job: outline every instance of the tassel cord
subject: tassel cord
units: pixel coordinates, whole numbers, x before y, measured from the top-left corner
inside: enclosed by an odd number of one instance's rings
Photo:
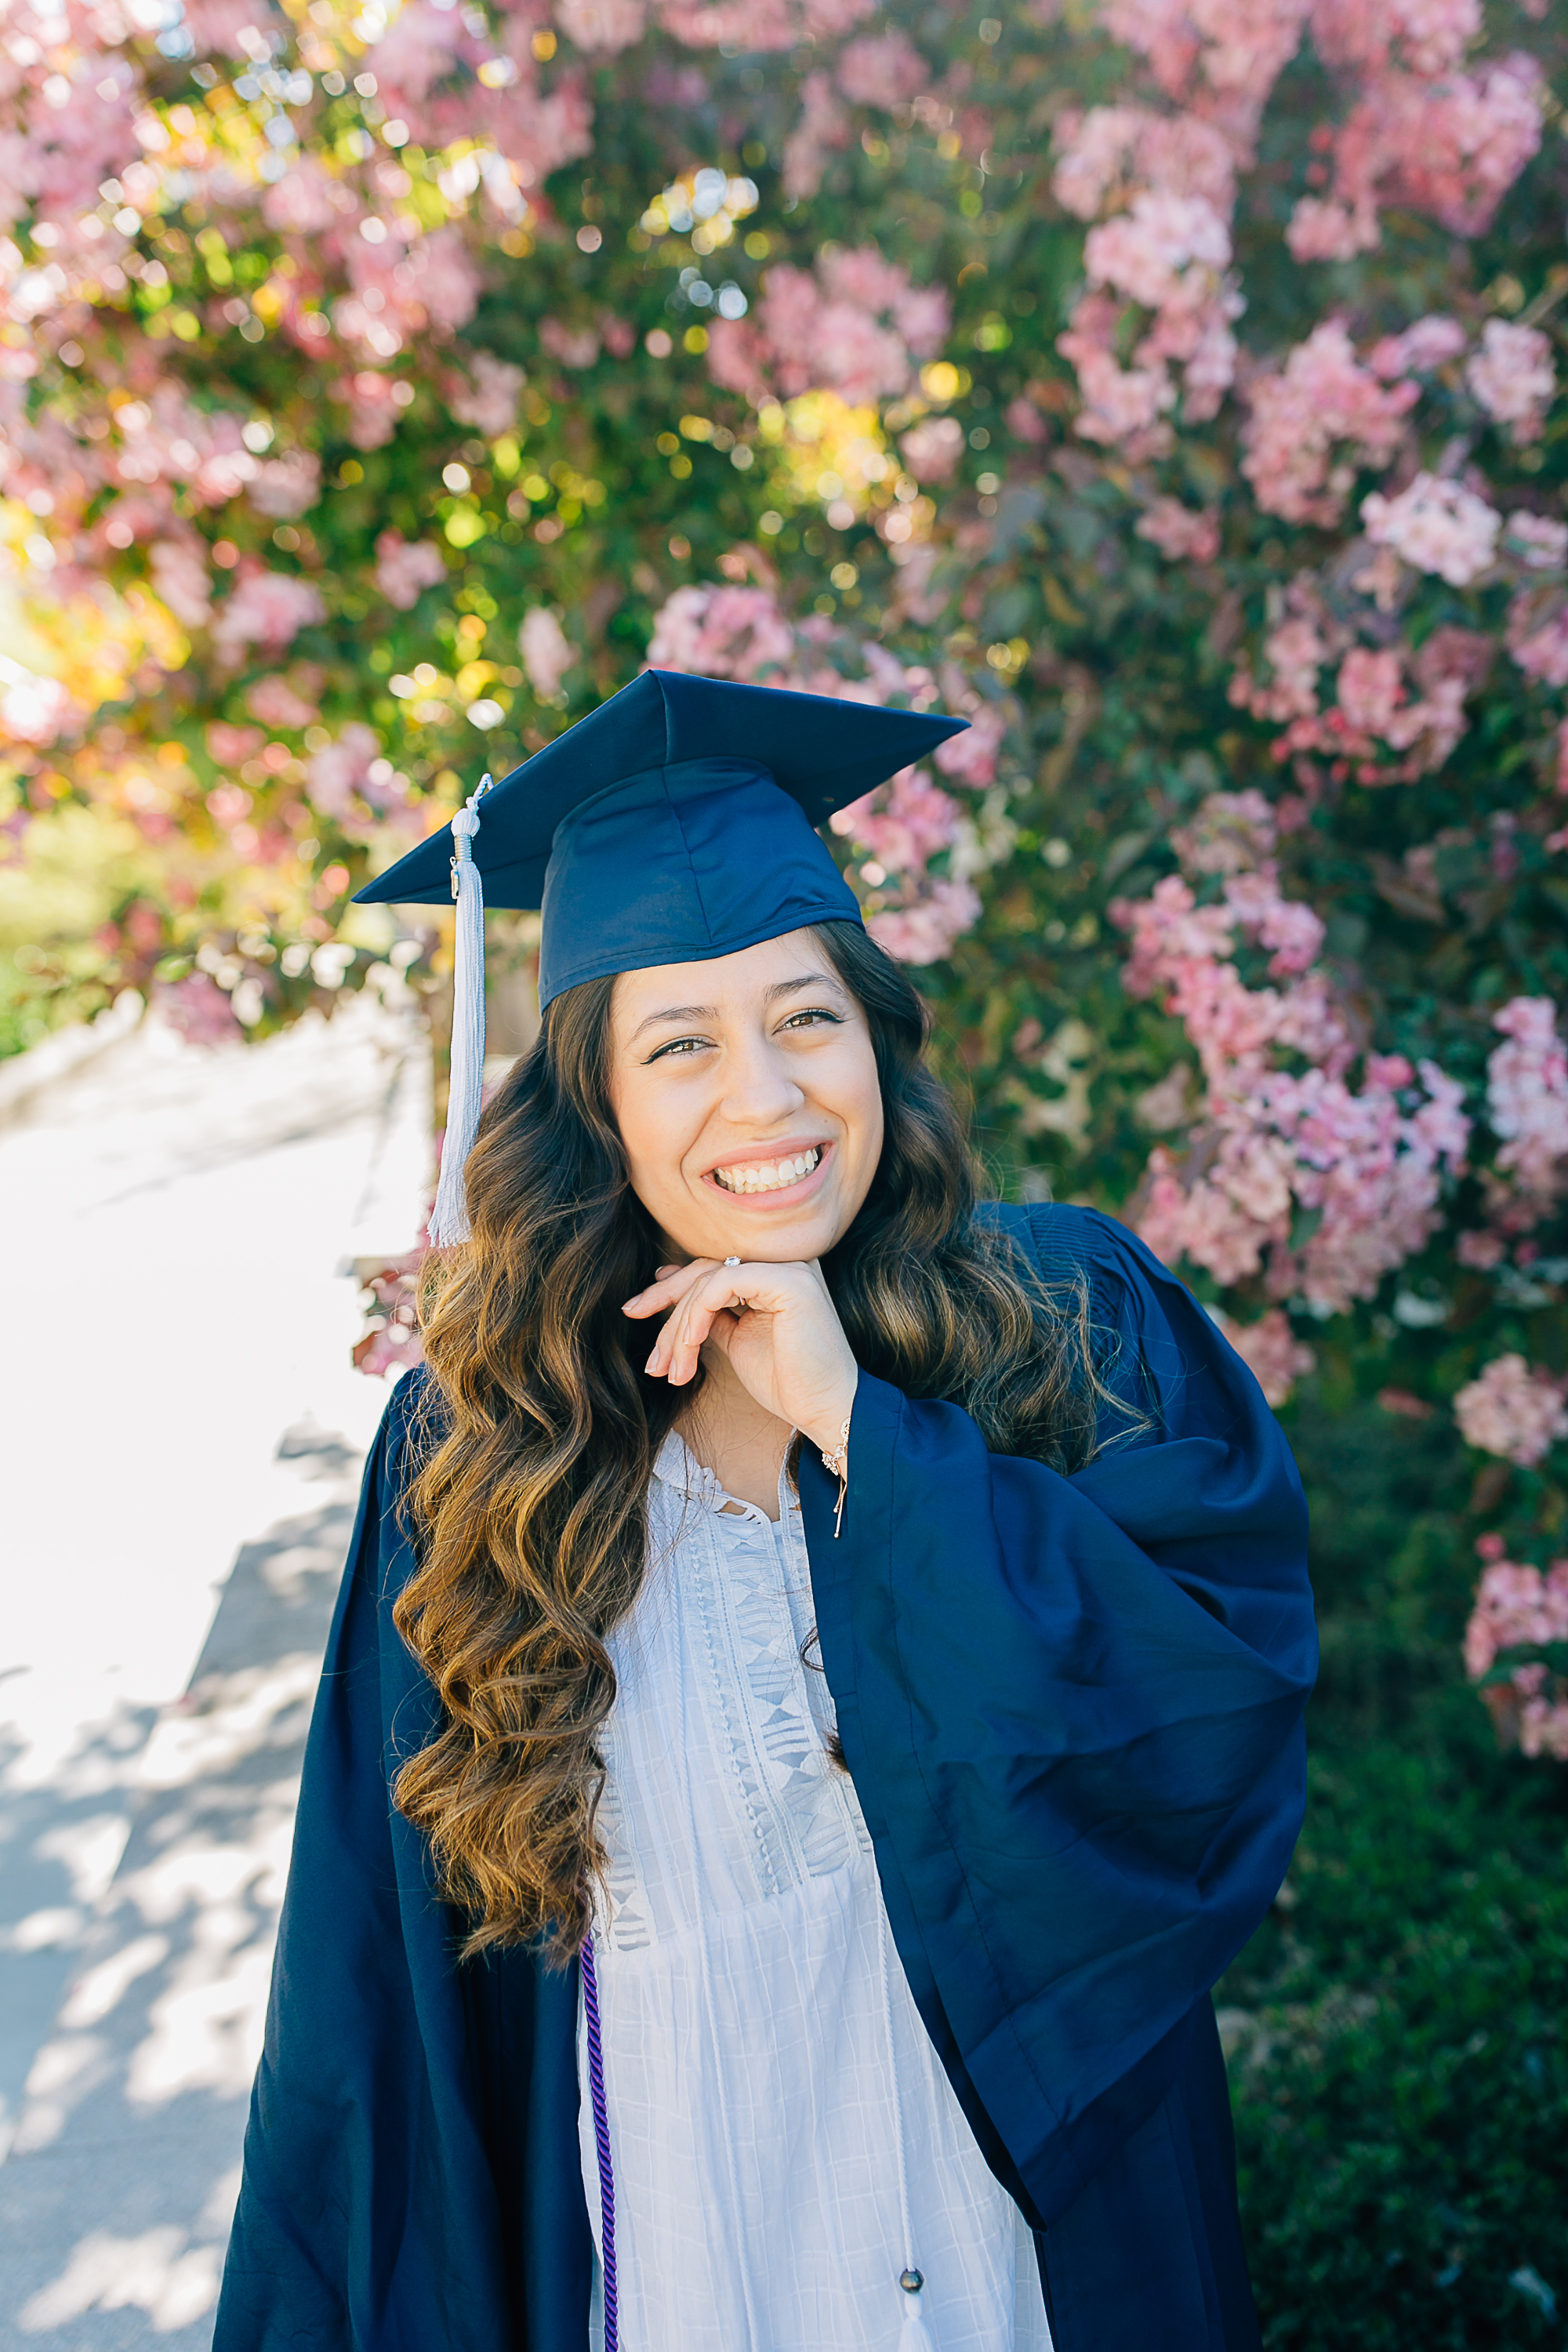
[[[932,2337],[926,2325],[921,2298],[924,2281],[915,2263],[908,2174],[906,2137],[900,2084],[893,2036],[892,2010],[886,1911],[879,1889],[877,1898],[878,1955],[889,2070],[894,2113],[900,2229],[905,2267],[899,2281],[902,2315],[898,2352],[933,2352]]]
[[[453,986],[453,1014],[447,1114],[437,1195],[428,1227],[431,1243],[437,1247],[468,1240],[470,1231],[464,1179],[465,1165],[476,1138],[481,1108],[485,1035],[484,889],[471,845],[481,826],[478,805],[493,782],[488,773],[466,805],[451,819],[455,848],[451,864],[453,897],[457,904]]]
[[[602,2036],[594,1946],[594,1931],[591,1926],[580,1956],[586,2035],[591,2107],[596,2147],[601,2199],[601,2262],[604,2327],[603,2352],[618,2352],[618,2305],[616,2242],[615,2195],[602,2053]]]

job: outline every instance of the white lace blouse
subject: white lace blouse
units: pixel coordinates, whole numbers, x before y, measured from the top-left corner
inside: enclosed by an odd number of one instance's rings
[[[920,2301],[934,2352],[1051,2352],[1033,2245],[1013,2202],[991,2174],[927,2037],[891,1943],[869,1840],[850,1781],[826,1752],[834,1713],[823,1675],[800,1655],[814,1625],[807,1558],[797,1500],[781,1477],[779,1522],[727,1496],[673,1434],[660,1452],[650,1495],[648,1572],[633,1617],[609,1639],[619,1687],[604,1748],[609,1776],[600,1821],[612,1859],[608,1915],[598,1922],[595,1945],[614,2190],[622,2352],[896,2352],[909,2301],[897,2284],[910,2252],[927,2283]],[[581,2154],[587,2204],[599,2242],[600,2181],[580,2020]],[[596,2264],[593,2345],[602,2352],[603,2325]],[[910,2245],[900,2209],[900,2137]]]

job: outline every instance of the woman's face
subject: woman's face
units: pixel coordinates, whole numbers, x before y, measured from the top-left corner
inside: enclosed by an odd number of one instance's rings
[[[612,1100],[635,1191],[679,1259],[737,1257],[779,1263],[820,1258],[847,1233],[870,1189],[883,1141],[883,1109],[873,1047],[866,1017],[812,932],[803,929],[722,958],[633,971],[616,978],[611,1007]]]

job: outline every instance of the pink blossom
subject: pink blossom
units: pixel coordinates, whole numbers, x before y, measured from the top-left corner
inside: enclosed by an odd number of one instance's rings
[[[1531,1759],[1544,1754],[1558,1761],[1568,1761],[1568,1699],[1561,1696],[1551,1701],[1538,1689],[1527,1692],[1520,1714],[1519,1743],[1521,1753]],[[1514,1678],[1516,1685],[1522,1685],[1531,1670],[1525,1667]],[[1560,1677],[1555,1687],[1561,1692],[1563,1685]]]
[[[753,681],[790,667],[795,653],[794,635],[770,591],[756,587],[688,585],[676,590],[656,615],[648,650],[648,666]]]
[[[1406,694],[1398,654],[1387,650],[1373,652],[1358,646],[1347,654],[1338,674],[1337,702],[1352,730],[1386,735]]]
[[[1419,570],[1436,573],[1456,587],[1467,585],[1494,563],[1501,515],[1459,482],[1419,471],[1406,488],[1391,499],[1374,492],[1363,500],[1361,512],[1373,544],[1389,546],[1405,561]]]
[[[1067,330],[1057,340],[1057,349],[1076,369],[1084,406],[1074,425],[1081,436],[1106,445],[1129,442],[1135,436],[1148,436],[1163,416],[1175,405],[1176,394],[1165,364],[1124,369],[1114,355],[1115,338],[1121,322],[1121,308],[1104,294],[1089,293],[1075,303]]]
[[[429,1252],[428,1239],[422,1239],[412,1250],[378,1270],[364,1286],[369,1297],[372,1318],[368,1330],[352,1351],[354,1368],[368,1377],[382,1377],[411,1369],[424,1360],[423,1335],[418,1323],[419,1275]]]
[[[264,193],[261,205],[262,217],[269,228],[280,234],[312,236],[332,230],[343,212],[355,208],[352,192],[315,157],[302,157]]]
[[[971,788],[982,789],[994,782],[998,751],[1005,734],[1006,719],[1003,711],[993,704],[973,710],[967,730],[942,742],[932,756],[941,772]]]
[[[1480,1680],[1490,1669],[1500,1651],[1520,1647],[1539,1647],[1568,1639],[1568,1560],[1555,1561],[1544,1577],[1539,1570],[1508,1560],[1497,1538],[1489,1541],[1488,1559],[1465,1636],[1465,1668],[1472,1680]]]
[[[1443,1175],[1460,1166],[1468,1134],[1461,1087],[1428,1061],[1415,1074],[1396,1057],[1372,1058],[1359,1092],[1344,1082],[1354,1048],[1323,977],[1310,963],[1321,945],[1321,925],[1311,908],[1283,898],[1269,870],[1232,874],[1221,906],[1199,907],[1186,883],[1168,877],[1145,901],[1113,904],[1111,917],[1132,933],[1124,982],[1132,995],[1159,994],[1197,1049],[1208,1092],[1195,1151],[1184,1160],[1162,1145],[1152,1154],[1139,1228],[1152,1248],[1171,1260],[1184,1256],[1230,1284],[1268,1269],[1276,1296],[1298,1290],[1321,1312],[1342,1312],[1354,1298],[1373,1297],[1384,1276],[1428,1241],[1436,1225]],[[1275,950],[1269,970],[1284,987],[1248,990],[1228,956],[1238,929]],[[1298,1254],[1288,1248],[1294,1207],[1319,1211],[1321,1222]],[[1312,1065],[1299,1076],[1277,1064],[1279,1049]],[[1413,1108],[1400,1097],[1417,1074],[1423,1097]]]
[[[1379,244],[1378,205],[1394,203],[1430,214],[1454,233],[1471,236],[1485,231],[1501,197],[1541,142],[1541,76],[1533,60],[1519,54],[1484,66],[1476,77],[1447,69],[1436,80],[1392,67],[1372,73],[1332,136],[1333,176],[1330,197],[1303,199],[1288,235],[1297,258],[1347,258]]]
[[[1053,194],[1063,207],[1087,222],[1115,203],[1125,202],[1138,186],[1166,195],[1204,197],[1222,217],[1228,217],[1234,202],[1236,152],[1221,130],[1193,114],[1161,115],[1135,104],[1065,110],[1056,123],[1057,163],[1052,182]]]
[[[1252,1371],[1270,1408],[1279,1408],[1289,1399],[1296,1381],[1316,1369],[1316,1352],[1297,1339],[1282,1309],[1273,1308],[1254,1323],[1243,1326],[1226,1317],[1222,1324],[1226,1339]]]
[[[657,0],[659,21],[675,38],[694,47],[722,46],[750,53],[787,48],[802,37],[836,38],[874,11],[875,0]]]
[[[941,482],[951,478],[963,455],[964,441],[963,429],[956,419],[943,415],[924,418],[901,438],[900,446],[909,470],[916,479],[927,482]]]
[[[1368,354],[1368,365],[1382,381],[1391,381],[1412,374],[1432,372],[1458,355],[1467,342],[1466,331],[1459,322],[1443,314],[1428,314],[1400,333],[1382,338]]]
[[[1262,719],[1286,720],[1312,717],[1319,710],[1318,675],[1330,655],[1314,613],[1299,611],[1275,626],[1264,639],[1263,653],[1272,674],[1267,682],[1257,681],[1244,657],[1227,689],[1229,701]]]
[[[1436,85],[1401,82],[1392,76],[1384,85],[1379,127],[1388,168],[1388,196],[1430,214],[1445,227],[1460,236],[1479,236],[1489,227],[1499,203],[1541,145],[1542,76],[1534,59],[1520,52],[1481,67],[1475,76],[1453,72]]]
[[[1555,375],[1551,341],[1541,330],[1492,319],[1484,325],[1480,348],[1469,359],[1465,372],[1467,385],[1493,421],[1509,425],[1515,444],[1532,442],[1540,437],[1545,413],[1555,394]]]
[[[1220,540],[1217,514],[1212,509],[1195,512],[1173,498],[1162,497],[1155,499],[1135,526],[1138,536],[1153,542],[1170,561],[1190,560],[1202,564],[1212,562],[1219,551]]]
[[[859,851],[889,873],[921,874],[933,856],[950,845],[958,834],[959,805],[917,768],[908,768],[871,793],[835,814],[830,821],[833,832],[852,841]]]
[[[381,89],[393,93],[398,105],[416,107],[452,71],[460,49],[463,29],[459,17],[428,5],[428,0],[416,0],[400,10],[377,47],[377,79]]]
[[[543,351],[562,365],[577,371],[592,367],[599,358],[603,340],[595,327],[581,325],[573,328],[552,317],[545,317],[539,321],[538,339]]]
[[[1523,510],[1517,510],[1508,516],[1503,534],[1506,550],[1518,553],[1528,569],[1549,571],[1562,569],[1568,559],[1568,524]]]
[[[1308,0],[1240,0],[1227,8],[1218,0],[1104,0],[1100,17],[1112,36],[1147,57],[1155,79],[1167,94],[1219,121],[1244,151],[1249,144],[1273,83],[1298,47]]]
[[[1508,1244],[1501,1235],[1488,1231],[1472,1229],[1459,1233],[1455,1244],[1455,1256],[1461,1265],[1477,1271],[1490,1271],[1502,1262],[1508,1253]]]
[[[1286,243],[1293,259],[1303,264],[1317,261],[1346,261],[1377,247],[1382,236],[1376,213],[1369,202],[1352,207],[1342,202],[1307,195],[1298,199],[1286,230]]]
[[[375,582],[383,596],[398,610],[412,610],[425,588],[440,584],[447,576],[446,562],[438,547],[432,541],[407,542],[397,530],[389,529],[380,533],[375,543],[376,557]]]
[[[646,0],[555,0],[556,21],[577,49],[609,56],[637,43],[646,28]]]
[[[1445,625],[1433,632],[1415,656],[1415,671],[1421,696],[1412,699],[1399,651],[1352,646],[1346,652],[1337,677],[1335,704],[1324,712],[1316,708],[1315,686],[1309,708],[1289,712],[1289,693],[1279,684],[1259,688],[1243,664],[1231,685],[1231,698],[1262,717],[1289,718],[1275,746],[1276,756],[1318,750],[1340,760],[1356,760],[1358,780],[1370,785],[1408,782],[1442,766],[1466,730],[1466,698],[1479,688],[1490,660],[1491,641],[1479,634]],[[1395,763],[1382,762],[1383,745],[1405,755]]]
[[[548,701],[559,691],[562,678],[579,658],[578,650],[567,638],[556,615],[546,606],[533,606],[525,614],[518,634],[519,649],[534,694]]]
[[[978,920],[983,908],[973,885],[965,879],[940,878],[931,881],[923,897],[906,906],[884,909],[871,916],[866,927],[876,942],[899,961],[920,968],[946,959],[959,937]]]
[[[739,390],[756,392],[771,382],[788,398],[815,387],[833,390],[852,405],[899,394],[910,387],[913,362],[933,356],[947,334],[951,307],[944,289],[913,286],[906,271],[869,247],[823,255],[814,274],[783,264],[766,273],[752,321],[717,321],[710,333],[710,367],[718,381]]]
[[[1184,273],[1194,265],[1201,270],[1218,274],[1228,267],[1232,254],[1227,225],[1207,199],[1143,192],[1135,196],[1130,211],[1091,228],[1084,245],[1085,273],[1091,287],[1109,286],[1146,308],[1157,310],[1180,299],[1186,308],[1199,299],[1184,279]]]
[[[403,404],[396,396],[405,387],[381,371],[362,369],[333,385],[333,396],[350,406],[349,437],[355,447],[367,452],[380,446],[393,437]]]
[[[801,86],[802,110],[799,119],[785,139],[782,157],[782,180],[786,195],[797,199],[817,194],[830,156],[847,148],[851,136],[851,119],[830,77],[823,71],[807,75]]]
[[[175,983],[156,982],[152,991],[153,1005],[158,1016],[191,1045],[215,1047],[241,1040],[245,1034],[235,1014],[230,998],[205,971],[197,971]]]
[[[205,731],[206,745],[211,757],[221,768],[239,767],[261,750],[266,738],[260,728],[218,720],[209,725]]]
[[[1527,675],[1552,688],[1568,686],[1568,606],[1559,594],[1549,594],[1543,603],[1539,595],[1525,593],[1513,600],[1508,617],[1508,642],[1513,659]]]
[[[1392,457],[1403,434],[1405,416],[1420,394],[1415,383],[1402,383],[1386,388],[1358,362],[1342,322],[1330,319],[1290,352],[1282,372],[1263,375],[1251,385],[1242,470],[1253,483],[1259,508],[1287,520],[1331,524],[1338,520],[1353,476],[1347,466],[1331,470],[1336,443],[1348,444],[1356,462],[1384,464]]]
[[[153,583],[161,599],[185,628],[204,628],[212,617],[211,576],[202,553],[186,541],[157,541],[150,551],[150,563]]]
[[[300,629],[326,618],[326,606],[314,584],[292,575],[274,573],[258,567],[239,572],[212,629],[213,642],[228,659],[237,660],[245,648],[254,646],[274,656],[286,646]]]
[[[1144,189],[1133,194],[1130,209],[1093,227],[1085,242],[1085,268],[1090,292],[1078,303],[1058,347],[1077,367],[1086,408],[1076,427],[1085,437],[1110,442],[1145,434],[1173,398],[1169,364],[1183,363],[1186,414],[1192,420],[1213,416],[1234,375],[1236,347],[1229,321],[1240,312],[1241,299],[1229,277],[1230,242],[1226,222],[1207,196]],[[1100,290],[1107,288],[1155,315],[1132,353],[1137,368],[1124,372],[1114,355],[1121,310]]]
[[[1513,1180],[1522,1196],[1544,1211],[1568,1192],[1568,1050],[1558,1033],[1556,1008],[1548,998],[1514,997],[1494,1017],[1493,1024],[1508,1041],[1492,1052],[1488,1064],[1488,1116],[1493,1133],[1503,1141],[1495,1161],[1498,1170]]]
[[[1436,76],[1455,68],[1482,28],[1480,0],[1313,0],[1310,22],[1314,45],[1325,62],[1336,68],[1352,68],[1364,74],[1385,69],[1395,59],[1418,75]]]
[[[237,58],[248,57],[250,53],[245,36],[254,34],[258,18],[257,0],[184,0],[180,26],[190,36],[196,56],[226,55]]]
[[[248,486],[248,501],[258,512],[273,520],[289,520],[305,513],[318,502],[321,490],[321,459],[312,452],[290,451],[261,462]]]
[[[1562,1385],[1542,1372],[1532,1370],[1521,1355],[1509,1352],[1487,1365],[1479,1378],[1460,1390],[1454,1399],[1455,1414],[1467,1444],[1527,1468],[1540,1462],[1557,1440],[1568,1435],[1568,1413]]]
[[[1049,437],[1050,428],[1037,407],[1025,394],[1017,394],[1009,402],[1005,412],[1005,422],[1007,431],[1016,439],[1036,446],[1043,445]]]
[[[525,371],[485,350],[475,350],[468,355],[468,380],[456,378],[447,394],[447,407],[456,419],[491,439],[511,429],[516,423],[519,402],[527,381]]]
[[[307,766],[308,787],[312,805],[342,826],[352,820],[353,794],[366,795],[370,770],[380,755],[380,741],[372,728],[356,720],[344,727],[338,740],[312,753]]]
[[[1171,845],[1184,868],[1192,872],[1229,876],[1271,868],[1277,834],[1275,813],[1261,793],[1249,787],[1239,793],[1213,793],[1205,796],[1191,823],[1172,832]]]
[[[256,681],[247,691],[246,703],[254,715],[266,728],[297,732],[317,722],[321,715],[317,706],[297,692],[285,677],[273,673]]]
[[[1466,1672],[1477,1682],[1491,1674],[1500,1653],[1521,1648],[1539,1648],[1568,1640],[1568,1560],[1553,1561],[1546,1572],[1508,1559],[1500,1538],[1482,1538],[1476,1547],[1485,1565],[1464,1640]],[[1552,1673],[1545,1660],[1536,1660],[1516,1665],[1505,1680],[1493,1681],[1482,1693],[1504,1746],[1515,1742],[1526,1756],[1547,1755],[1568,1761],[1568,1681]]]
[[[836,74],[839,89],[854,104],[871,106],[886,110],[916,97],[930,83],[931,70],[926,60],[902,31],[895,27],[883,34],[865,37],[848,43],[839,55]]]
[[[1321,949],[1325,930],[1321,918],[1303,901],[1282,898],[1273,872],[1266,870],[1227,877],[1224,886],[1225,904],[1258,939],[1260,944],[1272,950],[1268,971],[1275,979],[1309,971]]]

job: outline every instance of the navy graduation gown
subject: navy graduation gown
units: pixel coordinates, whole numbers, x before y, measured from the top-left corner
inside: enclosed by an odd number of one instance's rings
[[[1088,1281],[1104,1386],[1143,1416],[1134,1430],[1108,1404],[1102,1453],[1073,1476],[989,1453],[969,1416],[862,1377],[851,1428],[849,1491],[841,1540],[833,1539],[834,1482],[811,1456],[800,1479],[823,1660],[849,1767],[873,1839],[896,1946],[929,2032],[987,2158],[1035,2228],[1056,2352],[1242,2352],[1258,2342],[1237,2223],[1228,2100],[1208,1990],[1265,1914],[1287,1867],[1303,1809],[1303,1707],[1316,1664],[1301,1492],[1289,1450],[1252,1378],[1187,1291],[1124,1229],[1088,1210],[996,1210],[1053,1282]],[[295,1845],[214,2352],[586,2352],[592,2252],[576,2137],[576,1970],[545,1971],[524,1951],[458,1965],[458,1922],[433,1894],[424,1843],[389,1804],[390,1776],[433,1727],[435,1697],[391,1621],[414,1560],[397,1510],[417,1374],[395,1391],[372,1458],[308,1747]]]

